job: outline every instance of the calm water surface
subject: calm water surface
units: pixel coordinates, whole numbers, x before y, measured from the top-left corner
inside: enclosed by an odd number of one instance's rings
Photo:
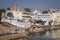
[[[22,39],[25,40],[60,40],[60,30],[55,30],[53,31],[47,31],[46,33],[40,34],[40,33],[33,35],[28,36],[28,38],[26,39]]]
[[[60,30],[55,30],[51,31],[48,31],[44,33],[40,34],[41,33],[33,34],[30,35],[26,38],[22,39],[24,40],[60,40]],[[17,40],[23,40],[21,39],[19,39]]]

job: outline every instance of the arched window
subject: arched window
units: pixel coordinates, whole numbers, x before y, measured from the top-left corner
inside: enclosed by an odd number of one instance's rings
[[[9,13],[7,13],[8,18],[9,17],[13,17],[13,15],[10,11]]]

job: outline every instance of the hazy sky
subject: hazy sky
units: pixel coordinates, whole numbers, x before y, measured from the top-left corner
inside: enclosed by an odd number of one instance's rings
[[[23,9],[26,8],[31,8],[33,10],[37,9],[40,10],[46,10],[50,8],[56,9],[60,9],[60,0],[0,0],[0,8],[5,8],[6,10],[7,7],[11,7],[15,4],[19,7]]]

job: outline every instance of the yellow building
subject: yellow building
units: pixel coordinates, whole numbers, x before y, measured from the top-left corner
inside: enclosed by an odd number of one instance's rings
[[[60,25],[60,13],[55,13],[55,25]]]

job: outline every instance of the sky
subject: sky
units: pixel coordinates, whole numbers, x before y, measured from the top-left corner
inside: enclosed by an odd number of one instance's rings
[[[16,4],[17,6],[23,9],[25,8],[29,8],[33,10],[37,9],[38,10],[47,10],[51,8],[56,9],[60,9],[60,0],[0,0],[0,8],[4,8],[5,9],[9,7],[11,7]]]

